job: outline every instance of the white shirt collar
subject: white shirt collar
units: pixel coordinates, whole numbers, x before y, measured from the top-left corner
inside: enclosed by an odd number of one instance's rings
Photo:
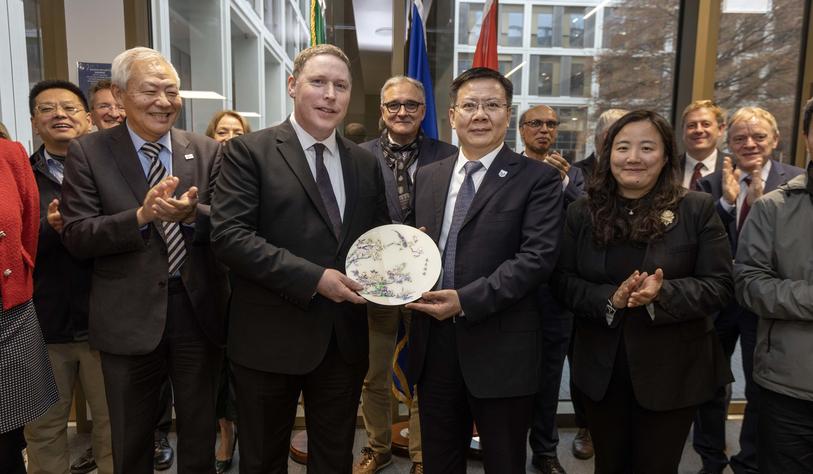
[[[715,148],[713,152],[705,159],[701,161],[693,158],[687,151],[685,155],[686,159],[686,163],[685,168],[687,170],[694,168],[698,162],[702,162],[705,168],[711,172],[715,171],[717,158],[718,154],[718,150]]]
[[[295,113],[292,113],[289,117],[291,123],[298,138],[303,150],[308,150],[316,143],[322,143],[333,156],[339,156],[337,146],[336,133],[335,128],[326,139],[320,141],[316,139],[301,127],[297,122],[295,118]]]
[[[761,170],[761,175],[763,183],[767,181],[768,175],[769,175],[773,160],[769,159],[763,166]],[[743,183],[747,177],[751,175],[748,173],[742,172],[740,178],[740,182]]]
[[[136,151],[140,151],[142,147],[147,141],[134,132],[127,121],[125,122],[128,132],[135,147]],[[160,144],[169,151],[171,156],[172,151],[171,140],[171,133],[169,130],[167,133],[154,142]]]
[[[487,171],[505,144],[503,143],[482,157],[478,160],[483,166],[483,170]],[[464,166],[467,162],[472,160],[467,159],[463,152],[463,148],[461,146],[459,153],[457,161],[455,165],[455,172],[458,173],[462,172]]]

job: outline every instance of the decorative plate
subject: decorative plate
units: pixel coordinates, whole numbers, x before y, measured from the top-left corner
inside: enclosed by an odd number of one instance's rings
[[[346,261],[346,275],[365,287],[358,293],[370,302],[385,305],[400,305],[417,300],[423,292],[431,290],[435,285],[440,275],[442,264],[438,248],[431,238],[416,228],[398,224],[391,224],[377,227],[368,231],[359,237],[350,248]]]

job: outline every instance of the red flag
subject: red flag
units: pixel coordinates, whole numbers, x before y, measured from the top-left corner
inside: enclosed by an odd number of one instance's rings
[[[499,72],[497,52],[498,34],[498,23],[497,19],[498,13],[498,0],[487,0],[484,6],[483,17],[480,34],[474,54],[472,67],[486,67]]]

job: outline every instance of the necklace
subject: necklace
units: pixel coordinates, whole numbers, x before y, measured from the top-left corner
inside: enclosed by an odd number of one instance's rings
[[[633,216],[635,214],[635,210],[634,209],[627,206],[624,206],[624,210],[626,211],[629,216]]]

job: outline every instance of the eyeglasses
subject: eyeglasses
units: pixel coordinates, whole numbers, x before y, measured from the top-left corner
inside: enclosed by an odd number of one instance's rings
[[[121,112],[125,111],[125,107],[114,104],[102,103],[94,106],[94,109],[101,111],[105,113],[108,113],[114,110],[117,110]]]
[[[416,112],[423,103],[414,101],[407,101],[402,103],[395,101],[394,101],[381,104],[385,107],[388,112],[394,114],[399,112],[402,106],[406,111],[408,113],[412,113]]]
[[[549,129],[553,129],[557,128],[560,124],[560,122],[555,120],[547,120],[543,121],[543,120],[536,119],[534,120],[526,121],[521,124],[521,127],[528,127],[535,130],[540,128],[544,125]]]
[[[43,103],[35,106],[35,110],[42,116],[52,116],[56,114],[59,107],[61,108],[65,114],[72,116],[84,111],[86,110],[82,107],[72,103],[65,103],[61,104],[53,103]]]
[[[494,101],[480,102],[471,101],[453,105],[453,107],[468,115],[475,114],[481,106],[486,114],[495,114],[507,108],[507,104]]]

